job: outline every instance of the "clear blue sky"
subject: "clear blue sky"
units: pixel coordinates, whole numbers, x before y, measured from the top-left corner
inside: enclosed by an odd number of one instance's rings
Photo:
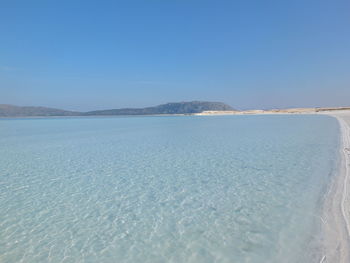
[[[79,110],[146,106],[176,101],[205,100],[226,102],[236,108],[265,108],[299,106],[331,106],[350,105],[350,0],[242,0],[238,1],[174,0],[113,1],[61,0],[30,1],[0,0],[0,103],[23,105],[37,105]]]

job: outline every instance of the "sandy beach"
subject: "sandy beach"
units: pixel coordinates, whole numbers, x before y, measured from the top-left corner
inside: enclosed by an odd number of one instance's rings
[[[350,195],[349,191],[350,187],[349,182],[350,172],[349,168],[350,160],[350,111],[334,111],[321,113],[335,117],[339,121],[341,133],[340,151],[341,159],[339,160],[339,164],[337,176],[334,178],[327,194],[325,197],[325,204],[322,219],[323,223],[324,223],[325,237],[323,256],[321,262],[337,262],[341,263],[350,262],[350,255],[349,251],[350,245]]]
[[[297,108],[275,109],[264,110],[258,109],[246,110],[238,111],[240,110],[228,111],[204,111],[200,113],[194,113],[193,115],[203,116],[226,115],[246,115],[269,114],[316,114],[314,113],[326,114],[334,116],[339,115],[339,116],[346,115],[350,112],[350,108],[348,107],[335,107],[333,108]]]

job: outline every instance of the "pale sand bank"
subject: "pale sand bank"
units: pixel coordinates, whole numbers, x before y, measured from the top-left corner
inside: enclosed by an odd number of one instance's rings
[[[326,196],[324,208],[323,219],[325,234],[324,250],[323,252],[324,256],[321,262],[326,263],[324,262],[334,263],[332,262],[343,263],[350,262],[350,181],[349,183],[350,174],[350,110],[342,111],[327,111],[323,113],[334,117],[339,121],[341,132],[341,143],[340,148],[341,159],[339,165],[338,173],[334,178],[330,187],[329,191]]]
[[[330,113],[344,111],[349,111],[350,113],[350,107],[340,107],[338,108],[297,108],[281,109],[259,110],[255,110],[233,111],[204,111],[200,113],[194,113],[193,115],[203,116],[218,115],[240,115],[261,114],[304,114],[325,113]]]

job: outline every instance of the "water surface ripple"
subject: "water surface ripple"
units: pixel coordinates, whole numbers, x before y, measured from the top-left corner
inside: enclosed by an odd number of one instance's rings
[[[337,156],[338,128],[336,120],[326,116],[297,116],[152,117],[21,119],[0,120],[0,262],[7,262],[185,262],[308,262],[317,262],[319,243],[322,237],[318,233],[320,221],[320,200],[334,168]]]

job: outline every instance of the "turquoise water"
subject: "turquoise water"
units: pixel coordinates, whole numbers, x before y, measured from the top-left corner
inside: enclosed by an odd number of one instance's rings
[[[322,236],[320,232],[322,196],[337,164],[338,130],[337,121],[330,117],[313,115],[287,116],[148,117],[110,118],[2,119],[0,124],[0,262],[240,262],[308,262],[319,262]]]

